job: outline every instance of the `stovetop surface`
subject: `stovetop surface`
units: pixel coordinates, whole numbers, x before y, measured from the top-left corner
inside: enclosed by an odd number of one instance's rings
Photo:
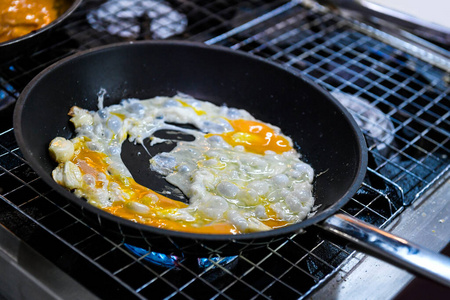
[[[162,4],[177,16],[166,21],[167,28],[135,31],[130,29],[136,20],[130,20],[123,29],[106,3],[121,5],[126,1],[83,1],[83,3],[72,16],[33,52],[0,63],[0,95],[2,99],[0,142],[0,223],[41,255],[100,298],[211,298],[220,299],[249,298],[278,298],[281,292],[288,298],[306,297],[321,287],[353,257],[354,253],[343,241],[326,239],[318,226],[311,226],[304,234],[296,234],[282,242],[268,245],[263,249],[228,258],[163,257],[147,249],[138,257],[130,246],[97,230],[84,220],[80,211],[47,186],[28,165],[17,146],[11,121],[14,103],[23,88],[39,72],[57,60],[79,51],[120,41],[150,39],[183,39],[224,46],[254,54],[301,72],[335,95],[349,101],[346,105],[370,140],[369,154],[371,160],[365,181],[358,192],[341,211],[384,229],[426,191],[449,174],[450,88],[446,71],[393,46],[364,30],[359,30],[358,25],[333,14],[322,7],[306,7],[299,1],[167,1]],[[101,19],[101,10],[106,10],[107,19]],[[121,27],[111,32],[110,24]],[[151,22],[148,18],[138,22]]]

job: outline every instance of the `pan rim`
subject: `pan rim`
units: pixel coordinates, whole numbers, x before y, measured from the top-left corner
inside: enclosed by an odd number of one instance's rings
[[[13,116],[14,133],[19,147],[28,163],[50,187],[57,191],[63,197],[94,214],[120,225],[129,226],[141,232],[145,232],[172,237],[198,240],[221,241],[240,241],[244,240],[274,238],[299,232],[306,227],[324,220],[336,212],[347,203],[360,187],[365,177],[368,160],[367,148],[364,136],[356,122],[346,108],[326,90],[300,72],[282,65],[242,51],[216,45],[209,45],[199,42],[171,40],[152,40],[150,41],[141,41],[123,42],[105,45],[78,52],[72,55],[60,60],[43,70],[30,81],[19,96],[15,108]],[[256,60],[260,63],[264,63],[288,73],[305,82],[324,96],[329,102],[333,103],[350,123],[357,140],[357,146],[360,157],[357,173],[350,187],[340,199],[336,199],[333,205],[316,215],[292,225],[267,231],[247,233],[234,235],[230,234],[206,234],[177,231],[149,226],[118,217],[100,209],[88,203],[83,199],[77,197],[72,193],[56,183],[48,173],[38,164],[34,164],[33,155],[26,146],[27,143],[22,134],[21,116],[29,94],[35,85],[51,71],[88,55],[93,55],[119,47],[137,47],[155,45],[194,47],[202,48],[211,51],[223,51],[234,55],[243,56],[251,60]]]

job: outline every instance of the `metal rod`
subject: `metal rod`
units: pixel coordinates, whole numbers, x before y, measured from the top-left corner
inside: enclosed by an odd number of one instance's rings
[[[446,286],[450,287],[450,258],[422,247],[390,233],[384,231],[348,215],[341,214],[337,214],[324,221],[323,228],[348,240],[358,247],[358,249],[369,254],[407,270],[415,274],[421,275],[440,283]]]

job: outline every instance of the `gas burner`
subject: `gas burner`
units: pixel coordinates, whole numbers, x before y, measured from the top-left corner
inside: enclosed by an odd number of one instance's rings
[[[345,106],[352,115],[358,125],[363,131],[371,136],[376,144],[376,148],[382,155],[386,156],[388,153],[388,146],[394,141],[394,126],[389,117],[380,110],[372,105],[366,100],[337,90],[330,93],[344,106]]]
[[[182,33],[185,29],[187,25],[187,20],[186,16],[178,12],[164,1],[158,0],[139,1],[119,0],[109,0],[103,4],[97,9],[92,11],[87,14],[87,20],[94,29],[101,32],[107,32],[112,35],[119,36],[123,38],[137,39],[142,38],[164,39]]]
[[[151,251],[138,247],[128,244],[124,244],[126,248],[134,254],[139,257],[143,257],[143,261],[144,260],[156,265],[169,268],[179,266],[180,263],[186,259],[183,255],[179,256],[167,254]],[[207,258],[205,257],[201,258],[197,258],[197,264],[200,269],[216,268],[218,265],[225,266],[231,263],[236,260],[239,256],[227,256],[225,257],[217,256]]]
[[[10,105],[15,101],[19,94],[12,85],[11,85],[2,78],[0,76],[0,110],[4,109]]]

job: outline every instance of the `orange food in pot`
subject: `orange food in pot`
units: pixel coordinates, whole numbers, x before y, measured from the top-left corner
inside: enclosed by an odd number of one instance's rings
[[[27,34],[49,24],[58,17],[58,13],[55,7],[55,0],[2,0],[0,3],[0,42],[4,42]]]

